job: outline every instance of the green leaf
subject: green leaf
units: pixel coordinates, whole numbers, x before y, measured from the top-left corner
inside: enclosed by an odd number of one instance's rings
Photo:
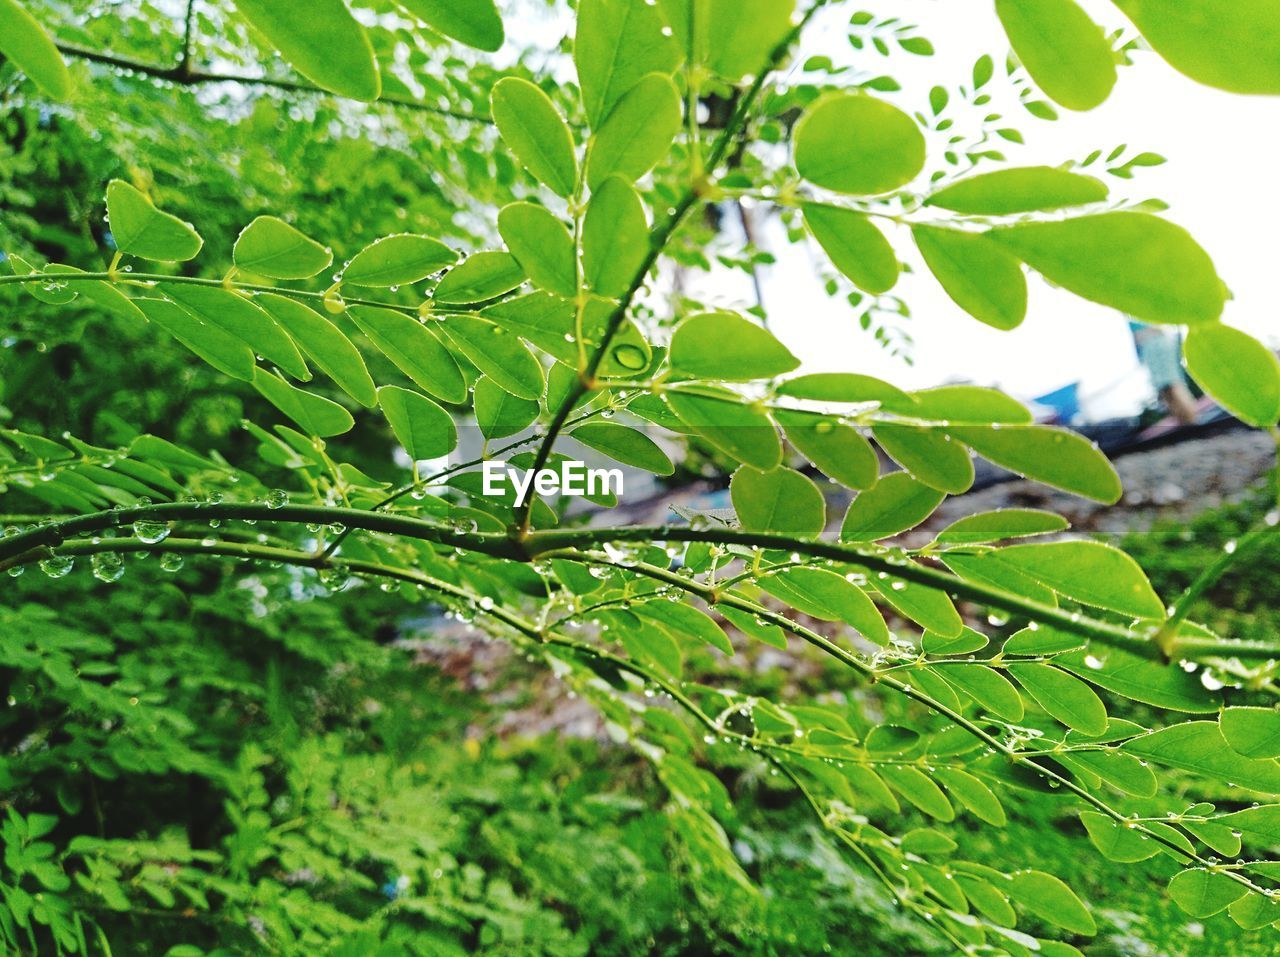
[[[1115,750],[1081,751],[1057,756],[1067,767],[1077,772],[1082,770],[1097,777],[1123,792],[1134,796],[1147,798],[1154,797],[1158,790],[1157,780],[1153,771],[1139,759]]]
[[[997,390],[969,385],[947,385],[913,392],[911,396],[915,403],[910,415],[917,418],[954,424],[1029,424],[1034,420],[1027,406]]]
[[[491,94],[491,112],[500,135],[522,165],[536,178],[562,197],[568,197],[573,193],[578,175],[573,139],[565,122],[548,96],[538,86],[520,77],[505,77],[495,85]]]
[[[435,303],[446,305],[480,303],[496,298],[520,286],[526,278],[524,270],[510,253],[498,251],[483,251],[475,253],[444,275],[431,294]]]
[[[802,206],[805,223],[834,266],[863,291],[876,295],[886,293],[896,284],[901,268],[892,246],[879,229],[864,215],[852,210],[815,203],[806,203]]]
[[[1280,94],[1280,60],[1275,55],[1280,46],[1280,9],[1275,0],[1233,0],[1229,3],[1220,3],[1215,0],[1115,0],[1116,4],[1135,24],[1152,47],[1176,69],[1201,83],[1237,93]]]
[[[658,599],[631,606],[631,610],[641,617],[653,620],[669,633],[687,636],[711,645],[730,656],[734,654],[733,646],[723,629],[704,613],[691,605]]]
[[[1225,873],[1201,868],[1195,868],[1182,871],[1173,877],[1168,884],[1169,895],[1183,911],[1196,918],[1207,918],[1219,913],[1248,893],[1248,888]]]
[[[914,749],[920,742],[921,734],[913,728],[890,724],[877,724],[869,732],[864,743],[865,748],[869,753],[881,755],[903,754]]]
[[[1203,775],[1218,781],[1270,794],[1280,793],[1280,765],[1274,761],[1241,757],[1228,746],[1215,721],[1190,721],[1161,729],[1131,740],[1122,745],[1123,750],[1140,758]]]
[[[1015,545],[1002,548],[994,555],[999,562],[1075,601],[1140,618],[1161,618],[1164,613],[1164,606],[1139,565],[1124,552],[1102,542],[1079,540]]]
[[[937,191],[926,200],[924,204],[970,215],[1004,215],[1026,212],[1055,210],[1106,201],[1108,194],[1106,185],[1094,177],[1048,166],[1033,166],[1005,169],[968,176]]]
[[[64,305],[74,301],[79,293],[76,287],[60,288],[48,281],[24,283],[25,291],[38,301],[53,305]],[[35,275],[40,272],[19,255],[9,254],[7,258],[14,275],[24,276]],[[63,286],[71,286],[65,282]],[[46,267],[45,272],[51,271]]]
[[[203,360],[225,374],[244,381],[252,381],[255,373],[255,358],[251,349],[240,340],[218,327],[204,322],[180,307],[166,300],[139,298],[134,301],[150,321],[162,328]]]
[[[1080,813],[1080,818],[1092,842],[1103,856],[1109,860],[1121,863],[1134,863],[1146,860],[1161,852],[1161,845],[1136,829],[1122,825],[1111,818],[1098,812],[1085,811]]]
[[[996,9],[1014,52],[1041,89],[1057,103],[1071,110],[1089,110],[1106,101],[1116,80],[1116,66],[1110,43],[1101,30],[1073,0],[996,0]]]
[[[670,74],[677,68],[681,54],[655,5],[630,0],[583,0],[579,5],[574,50],[574,58],[587,119],[592,129],[597,129],[621,97],[646,75],[655,72]]]
[[[286,297],[268,293],[258,296],[256,300],[324,372],[329,376],[348,394],[363,406],[371,408],[377,404],[376,391],[362,356],[346,336],[330,321],[300,302]]]
[[[371,287],[393,287],[417,282],[454,263],[458,257],[456,252],[436,240],[416,234],[397,234],[378,239],[361,250],[342,271],[342,282]]]
[[[979,819],[995,826],[1002,827],[1007,823],[1007,816],[997,795],[983,782],[972,774],[957,768],[940,768],[935,771],[935,777],[946,787],[950,794]]]
[[[396,310],[369,306],[351,306],[347,312],[360,329],[395,366],[419,387],[446,402],[461,402],[467,397],[467,387],[456,360],[440,340],[419,321]]]
[[[399,4],[437,31],[476,49],[488,52],[498,51],[504,41],[504,28],[494,0],[396,0]]]
[[[758,74],[779,42],[783,42],[791,27],[791,18],[795,8],[795,0],[707,0],[703,43],[707,48],[704,63],[716,74],[732,82],[738,82],[748,75]],[[700,0],[687,0],[695,7]]]
[[[859,494],[851,504],[842,525],[840,539],[847,542],[870,542],[892,537],[916,526],[928,518],[945,497],[945,493],[934,490],[903,472],[886,474],[871,488]]]
[[[750,531],[770,531],[806,537],[817,537],[825,526],[825,502],[821,492],[807,477],[789,468],[779,467],[766,471],[745,466],[734,472],[730,487],[733,505],[743,528]]]
[[[1106,732],[1108,720],[1104,704],[1094,691],[1084,682],[1068,673],[1050,665],[1037,663],[1018,663],[1008,665],[1007,671],[1046,712],[1069,727],[1087,735],[1098,735]]]
[[[766,329],[735,314],[726,312],[711,312],[692,316],[680,323],[672,337],[668,359],[673,371],[687,377],[729,381],[743,381],[773,377],[792,370],[799,365],[799,360]]]
[[[541,399],[546,387],[545,373],[542,365],[520,338],[491,321],[476,317],[458,315],[440,323],[439,327],[452,343],[483,373],[505,390],[518,397],[533,400]]]
[[[1155,216],[1137,212],[1116,212],[1052,222],[1026,223],[994,229],[989,235],[1049,280],[1082,297],[1150,322],[1186,325],[1217,320],[1224,307],[1226,291],[1209,256],[1184,229]]]
[[[910,182],[922,170],[925,160],[925,141],[919,128],[911,117],[889,104],[865,93],[829,93],[810,106],[794,128],[795,164],[799,174],[811,183],[841,193],[859,195],[875,195],[890,192]]]
[[[1094,684],[1116,694],[1164,709],[1192,713],[1212,713],[1218,710],[1218,696],[1206,691],[1197,676],[1125,650],[1096,645],[1086,651],[1072,652],[1054,659],[1056,663]]]
[[[255,388],[272,404],[294,422],[309,436],[328,437],[347,433],[354,425],[354,420],[346,409],[328,399],[294,387],[275,375],[256,368],[252,380]]]
[[[950,684],[967,695],[989,712],[1010,721],[1021,721],[1024,715],[1024,703],[1014,685],[998,671],[981,664],[960,664],[941,667],[934,670]]]
[[[682,118],[680,96],[671,78],[663,73],[653,73],[642,78],[615,105],[593,136],[586,162],[588,184],[593,191],[611,175],[619,175],[631,182],[637,180],[655,166],[667,153],[681,126]]]
[[[1280,362],[1269,348],[1243,332],[1220,324],[1202,324],[1189,329],[1183,344],[1183,355],[1188,370],[1197,383],[1239,419],[1255,427],[1270,428],[1280,419]]]
[[[239,234],[233,249],[233,259],[237,267],[246,271],[276,279],[305,279],[316,275],[331,265],[333,258],[331,250],[314,241],[284,221],[274,216],[258,216]]]
[[[1274,708],[1252,707],[1231,707],[1223,710],[1219,717],[1220,728],[1224,738],[1233,751],[1250,758],[1280,758],[1280,711]]]
[[[869,641],[882,646],[888,644],[890,636],[882,615],[865,592],[840,575],[825,569],[810,567],[797,567],[787,569],[762,579],[760,585],[768,593],[807,615],[826,621],[844,621]]]
[[[381,79],[370,41],[365,29],[351,14],[342,0],[314,0],[305,4],[281,3],[276,0],[235,0],[235,5],[242,16],[266,38],[294,68],[321,87],[342,96],[365,102],[376,101],[381,93]]]
[[[995,464],[1033,480],[1107,504],[1118,501],[1122,493],[1120,479],[1113,466],[1091,441],[1070,430],[1046,426],[997,424],[989,426],[952,426],[947,429],[949,434]]]
[[[521,202],[506,206],[499,212],[498,227],[505,243],[536,286],[563,297],[573,297],[577,290],[576,258],[573,239],[565,225],[546,208],[531,203]]]
[[[868,489],[876,483],[879,472],[879,460],[869,442],[853,427],[842,423],[833,417],[804,412],[776,409],[773,414],[790,444],[816,467],[831,478],[852,489]]]
[[[1280,901],[1254,892],[1249,892],[1229,906],[1228,912],[1232,920],[1239,926],[1247,930],[1257,930],[1268,926],[1280,919]]]
[[[665,452],[651,439],[639,430],[614,423],[594,422],[581,425],[568,434],[576,440],[620,462],[660,475],[670,475],[674,473],[674,467]]]
[[[718,398],[672,391],[665,395],[671,409],[687,428],[739,462],[765,470],[772,469],[781,463],[782,447],[774,425],[766,414],[736,398]]]
[[[754,615],[722,604],[717,610],[722,617],[749,638],[756,639],[780,650],[787,650],[787,636],[779,626],[758,620]]]
[[[126,182],[116,179],[107,184],[106,199],[109,225],[116,248],[123,253],[154,261],[175,262],[186,261],[196,257],[203,245],[203,240],[191,225],[157,209],[147,196]]]
[[[1036,536],[1069,529],[1069,522],[1061,516],[1051,512],[1033,509],[1008,508],[973,514],[962,518],[948,526],[939,533],[936,540],[939,544],[951,546],[984,544],[1015,538]]]
[[[920,225],[912,227],[912,235],[926,265],[952,301],[971,316],[992,327],[1004,330],[1016,328],[1024,320],[1027,307],[1027,281],[1020,262],[984,234]]]
[[[902,615],[926,629],[947,637],[961,634],[964,624],[950,597],[944,591],[892,576],[882,577],[878,575],[871,579],[871,583],[889,605]]]
[[[903,835],[901,841],[901,847],[904,852],[922,856],[946,855],[956,850],[958,846],[951,838],[939,831],[929,828],[916,828]]]
[[[916,479],[933,488],[946,493],[959,494],[968,490],[974,482],[974,468],[968,449],[937,428],[885,423],[879,423],[872,427],[872,434],[887,454]]]
[[[958,635],[946,637],[930,632],[925,632],[921,639],[921,649],[930,655],[956,655],[971,654],[987,646],[989,642],[987,636],[966,627]]]
[[[853,373],[815,373],[795,377],[778,384],[776,391],[778,395],[813,401],[856,404],[877,402],[884,410],[908,414],[915,408],[916,402],[911,396],[894,386],[875,377]]]
[[[400,444],[415,462],[439,458],[448,454],[457,444],[457,431],[451,415],[429,398],[410,390],[394,386],[382,386],[377,391],[378,401]]]
[[[971,554],[958,553],[954,551],[945,551],[938,557],[948,568],[966,580],[993,586],[1050,607],[1056,607],[1058,603],[1057,595],[1053,590],[1029,578],[1012,567],[1000,562],[998,550]]]
[[[1215,818],[1215,823],[1237,832],[1252,846],[1267,848],[1273,847],[1280,842],[1280,805],[1270,804],[1247,808]]]
[[[582,230],[582,263],[585,282],[600,296],[620,297],[629,289],[646,260],[649,250],[648,224],[643,204],[635,189],[621,177],[613,176],[606,179],[594,190],[585,214]]]
[[[1092,935],[1097,932],[1095,921],[1079,899],[1062,881],[1052,875],[1037,870],[1022,870],[1011,875],[1008,883],[1003,887],[1014,901],[1029,912],[1049,923],[1079,934]]]
[[[86,280],[75,283],[74,288],[76,293],[103,309],[128,319],[141,320],[146,318],[130,298],[111,282]],[[50,263],[43,268],[46,274],[64,273],[69,274],[82,273],[84,271],[64,264]],[[21,258],[11,253],[8,258],[16,273],[20,271],[19,264],[26,268]],[[28,292],[33,290],[28,285]]]
[[[474,388],[474,413],[483,436],[487,439],[500,438],[515,434],[530,425],[537,417],[540,411],[537,401],[514,396],[499,386],[487,376],[481,376],[476,382]]]
[[[879,775],[899,794],[913,805],[929,816],[944,822],[954,821],[955,813],[951,803],[930,777],[914,767],[903,765],[883,765],[878,768]]]
[[[679,677],[683,667],[683,658],[678,644],[666,629],[629,611],[617,610],[608,610],[598,614],[600,618],[606,625],[608,635],[620,641],[626,649],[629,656],[642,663],[654,666],[674,677]]]
[[[217,326],[245,342],[255,353],[278,365],[291,376],[304,381],[312,377],[293,340],[269,314],[249,299],[226,288],[161,281],[156,288],[167,297],[209,325]]]
[[[51,38],[35,18],[14,0],[0,0],[0,53],[34,81],[44,92],[57,99],[64,100],[70,97],[73,86],[71,77],[60,53]]]

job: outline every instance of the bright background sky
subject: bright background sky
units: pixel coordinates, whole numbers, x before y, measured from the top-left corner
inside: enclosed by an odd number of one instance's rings
[[[1062,111],[1059,122],[1036,121],[1009,100],[995,103],[1026,136],[1026,147],[1002,143],[1011,165],[1054,164],[1129,143],[1131,153],[1151,150],[1169,159],[1164,166],[1140,170],[1129,182],[1102,174],[1114,197],[1160,198],[1171,204],[1167,217],[1189,229],[1215,260],[1219,273],[1234,293],[1224,319],[1275,345],[1280,344],[1280,244],[1271,225],[1280,221],[1280,97],[1243,97],[1203,87],[1175,72],[1153,53],[1138,52],[1134,67],[1122,68],[1112,97],[1100,107],[1085,114]],[[881,376],[903,386],[921,387],[955,379],[996,386],[1025,399],[1079,380],[1086,413],[1094,419],[1136,412],[1151,395],[1122,316],[1056,289],[1031,276],[1029,318],[1017,330],[1001,333],[965,316],[926,274],[907,235],[893,237],[901,255],[919,269],[915,275],[904,275],[895,291],[911,304],[914,367],[895,359],[858,328],[846,302],[827,297],[814,271],[814,249],[788,246],[774,226],[762,242],[779,260],[761,274],[772,329],[802,359],[804,371],[858,371]],[[930,59],[897,54],[890,60],[852,49],[846,41],[848,18],[858,5],[840,4],[813,24],[800,58],[823,53],[837,62],[897,76],[905,90],[888,97],[906,110],[924,109],[929,86],[945,78],[948,86],[968,78],[975,58],[990,52],[997,62],[996,90],[1008,45],[989,3],[930,0],[896,0],[891,9],[905,21],[919,23],[938,51]],[[754,302],[749,286],[740,279],[721,277],[710,287],[723,304]],[[1105,0],[1081,0],[1097,21],[1109,29],[1125,25],[1124,18]],[[890,6],[866,4],[877,13]]]

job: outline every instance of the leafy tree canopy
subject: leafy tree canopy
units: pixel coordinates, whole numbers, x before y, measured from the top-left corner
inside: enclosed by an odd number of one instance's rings
[[[1099,928],[1091,904],[1056,873],[967,852],[966,828],[997,828],[1037,794],[1060,794],[1076,811],[1081,852],[1125,863],[1168,858],[1168,897],[1189,915],[1258,930],[1279,920],[1280,718],[1270,704],[1275,640],[1220,633],[1190,616],[1210,587],[1273,539],[1271,511],[1175,594],[1162,593],[1120,548],[1068,534],[1062,517],[1028,508],[969,515],[915,548],[897,540],[973,484],[975,456],[1065,492],[1111,504],[1123,494],[1116,472],[1095,446],[993,390],[958,385],[910,392],[858,373],[808,374],[757,315],[663,291],[669,269],[751,268],[759,252],[716,230],[720,211],[747,202],[775,207],[796,243],[813,241],[827,256],[829,287],[888,346],[884,317],[910,313],[894,292],[905,261],[919,262],[974,321],[1009,330],[1025,318],[1029,275],[1147,322],[1187,327],[1185,361],[1194,378],[1245,423],[1274,430],[1280,414],[1280,365],[1264,345],[1219,321],[1228,292],[1207,252],[1156,203],[1113,195],[1103,171],[1125,180],[1160,157],[1096,152],[1058,167],[1010,165],[998,143],[1022,140],[1016,120],[991,111],[991,88],[1007,84],[1031,119],[1099,107],[1143,45],[1194,80],[1237,93],[1280,93],[1278,0],[1115,0],[1128,25],[1109,35],[1072,0],[996,0],[1012,53],[927,90],[903,91],[879,60],[933,52],[924,30],[829,0],[580,0],[574,9],[460,0],[94,4],[0,0],[5,347],[0,477],[7,516],[0,563],[32,603],[6,612],[2,665],[29,726],[6,728],[2,940],[22,953],[108,953],[109,912],[220,913],[275,953],[439,953],[405,928],[448,923],[427,901],[386,893],[405,921],[383,938],[387,914],[302,888],[340,881],[314,832],[290,844],[286,810],[269,802],[263,754],[220,755],[196,734],[200,706],[257,681],[203,644],[226,628],[249,657],[259,628],[309,666],[336,666],[320,595],[373,582],[407,606],[438,607],[510,644],[597,708],[614,736],[647,757],[669,802],[665,825],[699,884],[751,896],[754,878],[728,836],[734,812],[716,770],[748,762],[801,795],[815,827],[934,941],[963,953],[1071,954]],[[568,497],[495,495],[481,481],[486,457],[534,472],[585,450],[659,477],[706,460],[731,473],[732,513],[688,513],[661,527],[589,522]],[[164,585],[152,611],[121,602],[141,631],[115,635],[83,587],[41,604],[73,570],[115,583],[145,554],[168,574],[208,574],[253,598],[149,662],[136,651],[183,611],[181,590]],[[137,772],[189,777],[220,794],[232,835],[168,831],[141,842],[113,837],[92,807],[94,782]],[[355,784],[325,781],[334,765],[311,750],[290,792],[315,812],[329,797],[387,822],[364,835],[387,865],[418,867],[422,823]],[[810,649],[840,676],[842,692],[810,700],[722,667],[760,644]],[[849,23],[852,58],[796,60],[797,45],[818,16]],[[176,942],[168,954],[229,953],[214,926]],[[284,678],[271,668],[254,706],[284,714]],[[526,48],[526,23],[550,32],[571,25],[562,50]],[[156,690],[192,675],[184,711]],[[472,426],[485,439],[479,456],[460,450]],[[397,775],[395,746],[369,776]],[[834,514],[832,484],[853,501]]]

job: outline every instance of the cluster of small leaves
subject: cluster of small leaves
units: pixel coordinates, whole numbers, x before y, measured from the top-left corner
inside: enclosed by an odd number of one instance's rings
[[[993,390],[958,385],[911,392],[855,372],[808,374],[775,334],[742,313],[715,307],[649,322],[637,306],[661,258],[703,203],[762,191],[739,160],[758,110],[788,101],[759,95],[820,3],[794,23],[792,3],[765,3],[749,17],[733,2],[582,0],[573,45],[581,126],[537,83],[513,74],[492,86],[489,111],[503,150],[539,188],[495,212],[498,248],[457,249],[442,237],[401,231],[350,247],[331,280],[335,249],[272,212],[254,218],[238,233],[220,280],[181,272],[205,248],[200,229],[159,205],[141,183],[115,179],[105,189],[112,259],[98,270],[9,256],[13,284],[55,310],[86,300],[105,316],[166,334],[226,379],[253,389],[285,422],[247,424],[264,466],[292,476],[286,492],[250,479],[228,499],[201,484],[229,466],[147,435],[118,450],[6,432],[9,484],[45,510],[0,538],[0,563],[11,575],[34,563],[59,578],[83,555],[101,580],[118,579],[124,552],[217,556],[309,567],[335,592],[366,576],[408,597],[429,594],[546,662],[648,756],[673,799],[689,862],[749,887],[717,812],[725,800],[698,744],[742,747],[795,785],[823,828],[903,904],[958,947],[1071,955],[1072,945],[1016,929],[1020,914],[1085,937],[1097,928],[1085,904],[1053,874],[954,858],[954,841],[938,828],[894,829],[903,801],[942,826],[964,815],[1000,827],[1006,800],[1024,787],[1064,788],[1082,802],[1081,823],[1102,854],[1122,862],[1166,854],[1187,867],[1170,882],[1170,895],[1196,918],[1227,911],[1242,928],[1274,924],[1278,805],[1234,806],[1280,793],[1279,722],[1217,658],[1275,656],[1272,645],[1224,640],[1160,598],[1134,560],[1105,543],[1060,537],[1067,524],[1056,514],[1021,509],[968,516],[911,549],[895,540],[974,483],[974,457],[1071,493],[1109,503],[1122,495],[1117,474],[1095,446],[1071,431],[1036,425],[1026,407]],[[1027,313],[1027,273],[1141,320],[1188,327],[1184,355],[1194,378],[1244,422],[1273,427],[1280,418],[1280,364],[1262,343],[1219,322],[1227,293],[1208,254],[1181,228],[1143,209],[1109,210],[1105,184],[1062,167],[1007,167],[916,187],[930,152],[918,119],[860,86],[823,85],[792,121],[763,117],[791,146],[770,201],[794,208],[835,269],[869,297],[890,294],[904,267],[882,222],[906,229],[927,269],[962,310],[997,329],[1015,328]],[[639,472],[668,476],[685,438],[707,445],[732,466],[732,515],[663,527],[584,527],[571,517],[569,497],[489,489],[478,458],[422,471],[455,453],[470,422],[529,474],[563,461],[562,436]],[[749,642],[809,644],[853,675],[923,708],[912,724],[888,724],[838,705],[797,705],[685,680],[690,650],[738,651],[725,626]],[[1019,59],[1048,97],[1071,110],[1097,106],[1116,80],[1111,43],[1071,0],[995,5]],[[341,0],[298,7],[238,0],[237,12],[315,84],[358,100],[377,98],[381,76],[366,33]],[[1262,53],[1224,81],[1221,65],[1259,42],[1242,27],[1249,3],[1214,10],[1226,57],[1201,39],[1203,23],[1172,2],[1122,3],[1152,45],[1188,74],[1237,90],[1274,88],[1274,59]],[[69,92],[57,49],[13,0],[0,0],[5,52],[56,98]],[[435,28],[484,49],[498,43],[487,4],[403,3]],[[358,421],[393,434],[409,467],[398,487],[371,476],[385,465],[344,460]],[[1160,795],[1154,764],[1224,787],[1229,806]],[[1018,631],[995,641],[971,627],[970,602],[1017,617]],[[699,122],[700,91],[729,89],[737,102],[719,128]],[[254,757],[246,756],[240,800],[246,820],[267,813]],[[13,841],[36,848],[45,821],[13,818]],[[831,515],[822,477],[857,494],[841,516]],[[1112,714],[1123,699],[1157,709],[1146,724]],[[231,521],[269,524],[272,536],[235,534]]]

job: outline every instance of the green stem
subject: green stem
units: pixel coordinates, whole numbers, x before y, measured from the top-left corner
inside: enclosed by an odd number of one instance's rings
[[[160,282],[178,284],[210,286],[245,291],[274,293],[282,296],[323,302],[326,293],[270,285],[229,281],[215,278],[109,271],[96,272],[36,273],[0,276],[0,285],[45,282],[61,283],[83,281],[101,281],[122,284],[136,284],[148,289],[147,284]],[[365,305],[395,310],[417,317],[418,308],[363,298],[349,298],[344,296],[342,301],[348,305]],[[457,308],[453,309],[432,309],[434,315],[473,315],[474,309]]]

